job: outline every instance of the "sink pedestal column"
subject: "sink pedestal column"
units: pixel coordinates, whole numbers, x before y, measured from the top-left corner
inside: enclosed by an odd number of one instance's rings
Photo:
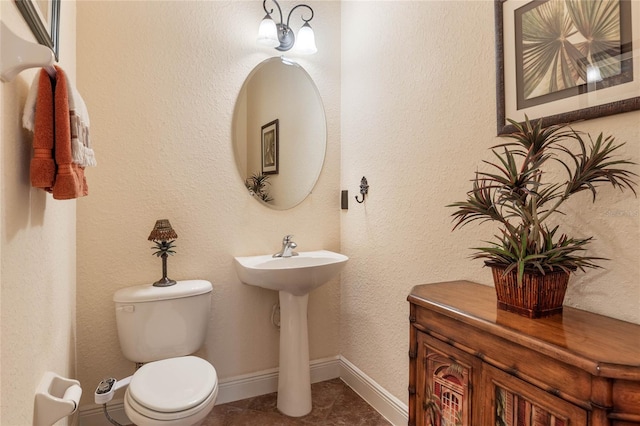
[[[308,294],[301,296],[296,296],[284,291],[279,291],[280,311],[279,377],[278,382],[277,409],[284,414],[293,417],[299,417],[307,414],[312,410],[310,375],[307,316]]]

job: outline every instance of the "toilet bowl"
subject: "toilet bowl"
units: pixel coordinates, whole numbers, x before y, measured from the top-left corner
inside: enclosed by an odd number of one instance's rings
[[[122,352],[127,359],[142,365],[130,379],[125,395],[124,408],[129,419],[138,426],[195,426],[200,424],[213,408],[218,392],[218,382],[215,368],[204,359],[191,355],[203,346],[210,317],[212,284],[205,280],[185,280],[168,287],[158,287],[147,284],[119,289],[114,295],[117,331]],[[126,386],[128,378],[115,386]],[[106,400],[113,397],[111,392]]]
[[[218,383],[215,368],[205,360],[194,356],[185,356],[151,362],[142,366],[133,376],[125,394],[124,406],[127,417],[136,425],[191,426],[200,425],[213,408],[218,392]]]

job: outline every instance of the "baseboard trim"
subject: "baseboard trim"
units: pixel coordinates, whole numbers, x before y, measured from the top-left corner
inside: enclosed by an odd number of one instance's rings
[[[395,426],[406,425],[408,418],[408,410],[406,406],[342,356],[337,356],[311,361],[310,365],[311,371],[311,382],[316,383],[339,377],[375,409]],[[216,404],[222,404],[266,394],[277,391],[278,368],[276,368],[220,380],[220,387]],[[112,426],[105,417],[101,406],[93,404],[80,407],[79,420],[80,426]],[[109,415],[124,425],[130,423],[124,412],[123,400],[114,400],[108,405]]]
[[[219,381],[220,389],[216,404],[222,404],[266,394],[277,391],[278,379],[278,368],[268,370],[239,376]],[[340,376],[340,365],[338,356],[310,361],[310,367],[311,383],[315,383],[336,378]]]
[[[340,355],[340,376],[342,380],[391,423],[395,426],[407,425],[408,421],[408,406],[401,401],[386,390],[345,358]]]
[[[79,410],[79,414],[78,418],[79,422],[79,426],[113,426],[106,418],[101,405],[91,404],[85,406],[81,406]],[[121,399],[113,399],[108,405],[108,414],[116,421],[124,425],[132,424],[131,422],[125,414],[123,400]]]

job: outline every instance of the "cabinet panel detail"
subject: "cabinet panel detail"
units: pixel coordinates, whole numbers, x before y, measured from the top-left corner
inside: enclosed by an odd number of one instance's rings
[[[578,407],[514,377],[498,369],[483,365],[483,389],[491,396],[486,398],[486,404],[491,407],[486,423],[498,426],[583,426],[587,425],[587,415],[586,411]]]
[[[462,353],[422,333],[418,333],[419,347],[419,359],[422,364],[424,373],[424,380],[419,381],[419,392],[418,407],[420,412],[418,416],[418,425],[431,426],[470,426],[474,424],[471,419],[472,409],[472,386],[474,370],[473,364],[474,360]]]
[[[495,386],[495,410],[496,426],[568,426],[568,419],[557,416],[544,409],[527,399],[500,386]]]

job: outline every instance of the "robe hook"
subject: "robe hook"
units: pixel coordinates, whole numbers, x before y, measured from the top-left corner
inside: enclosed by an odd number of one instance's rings
[[[363,176],[361,180],[360,187],[360,193],[362,196],[362,200],[358,200],[358,196],[355,196],[356,201],[359,203],[363,203],[365,200],[365,198],[368,193],[369,186],[366,177]]]

